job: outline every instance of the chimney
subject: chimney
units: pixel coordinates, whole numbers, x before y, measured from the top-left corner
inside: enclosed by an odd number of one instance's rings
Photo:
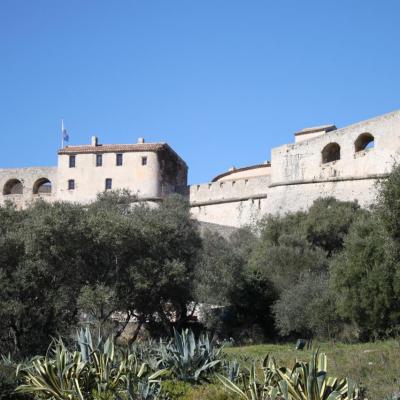
[[[139,138],[138,138],[137,142],[138,144],[142,144],[145,143],[145,139],[141,137]]]
[[[98,138],[96,136],[92,136],[91,139],[91,145],[94,146],[98,146]]]

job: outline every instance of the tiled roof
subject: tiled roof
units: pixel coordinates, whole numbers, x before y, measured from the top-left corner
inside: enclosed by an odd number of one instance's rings
[[[69,154],[99,153],[116,152],[147,152],[145,151],[155,152],[163,150],[169,150],[175,152],[165,143],[139,143],[135,144],[108,144],[104,145],[100,144],[96,146],[92,145],[67,146],[59,150],[58,155]]]

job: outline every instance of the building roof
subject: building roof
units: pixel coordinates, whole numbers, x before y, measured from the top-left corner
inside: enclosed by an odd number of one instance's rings
[[[58,154],[71,154],[94,153],[119,152],[147,152],[145,151],[155,152],[169,148],[169,146],[165,143],[140,143],[136,144],[110,144],[102,145],[104,144],[93,145],[89,145],[67,146],[59,150]]]
[[[236,173],[249,170],[261,168],[271,167],[271,163],[269,161],[263,164],[258,164],[250,166],[239,168],[235,168],[228,171],[220,174],[213,178],[211,182],[215,182],[222,178],[230,175]]]
[[[57,154],[62,155],[88,154],[107,153],[113,153],[136,152],[159,152],[166,151],[170,153],[183,163],[186,165],[185,161],[166,143],[161,142],[157,143],[148,143],[126,144],[105,144],[89,145],[67,146],[59,150]]]
[[[329,125],[324,125],[313,127],[311,127],[305,128],[294,134],[296,135],[294,136],[307,134],[321,131],[328,132],[337,129],[335,125],[331,124],[327,124]]]

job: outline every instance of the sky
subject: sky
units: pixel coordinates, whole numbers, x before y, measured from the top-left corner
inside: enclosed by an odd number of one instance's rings
[[[57,165],[57,151],[61,145],[61,118],[65,123],[72,144],[89,144],[91,135],[97,135],[101,143],[134,143],[142,136],[148,142],[168,142],[189,166],[189,183],[206,182],[232,166],[239,167],[261,163],[269,159],[271,148],[294,141],[293,133],[305,127],[332,123],[340,127],[395,110],[400,108],[400,0],[278,0],[63,0],[0,0],[0,168]]]

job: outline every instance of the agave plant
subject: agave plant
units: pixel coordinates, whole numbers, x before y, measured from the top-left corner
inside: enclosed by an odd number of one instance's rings
[[[213,341],[210,341],[208,335],[202,335],[196,340],[194,333],[190,330],[184,330],[181,334],[174,329],[174,339],[167,344],[160,346],[160,355],[164,366],[168,368],[173,375],[180,380],[184,381],[197,383],[201,380],[206,379],[208,375],[214,372],[217,367],[221,362],[221,352],[222,348],[216,348]]]
[[[359,398],[359,391],[354,382],[348,379],[340,379],[333,377],[328,377],[327,372],[327,357],[325,353],[319,353],[318,350],[313,353],[309,362],[305,362],[297,361],[295,365],[291,371],[281,368],[276,369],[276,372],[281,379],[279,382],[279,388],[285,400],[353,400]]]
[[[261,368],[263,372],[263,378],[261,379],[257,376],[255,363],[251,368],[247,374],[242,374],[237,383],[226,377],[222,376],[218,376],[219,380],[230,390],[235,393],[241,398],[247,400],[261,400],[281,398],[285,400],[355,400],[360,398],[358,389],[354,382],[348,379],[340,379],[327,376],[327,358],[325,354],[318,351],[318,350],[313,353],[309,362],[297,361],[292,369],[277,366],[276,361],[271,357],[266,357]]]
[[[217,375],[218,379],[231,391],[235,393],[240,398],[246,400],[273,400],[279,396],[279,388],[278,384],[279,380],[278,376],[275,371],[276,365],[274,359],[267,355],[260,365],[255,362],[252,363],[250,368],[245,369],[234,379],[230,376]],[[264,372],[261,374],[257,374],[257,370]]]
[[[230,381],[234,382],[239,378],[240,374],[240,366],[239,362],[235,359],[233,360],[225,361],[223,364],[223,370],[225,374],[225,375]]]
[[[159,384],[159,379],[166,371],[158,371],[153,374],[145,363],[139,363],[136,355],[126,351],[116,351],[111,337],[104,341],[99,337],[95,346],[89,329],[78,333],[78,343],[80,350],[72,352],[67,349],[62,340],[56,340],[49,356],[35,358],[28,368],[22,368],[21,372],[24,382],[16,391],[23,393],[40,394],[41,398],[56,400],[84,400],[93,398],[93,392],[96,398],[107,398],[113,395],[115,399],[155,399],[149,395],[156,392],[155,387]]]

